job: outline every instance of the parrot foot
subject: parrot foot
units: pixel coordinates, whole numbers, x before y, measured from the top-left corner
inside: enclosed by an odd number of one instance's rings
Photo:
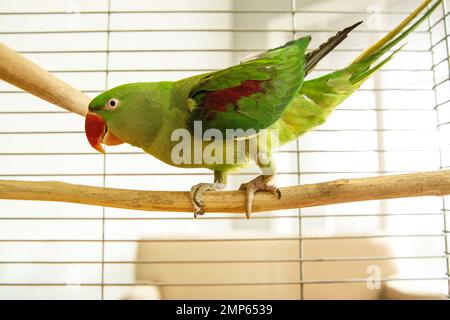
[[[204,209],[203,196],[205,192],[210,191],[217,191],[225,189],[225,185],[221,183],[199,183],[199,184],[192,186],[190,192],[190,197],[194,212],[194,218],[197,218],[198,215],[204,215]]]
[[[241,184],[239,190],[244,190],[246,193],[246,216],[248,220],[251,215],[252,211],[252,207],[255,193],[259,191],[266,191],[271,193],[279,199],[281,198],[281,192],[278,187],[272,185],[268,185],[268,181],[269,182],[273,176],[261,175],[246,183]]]

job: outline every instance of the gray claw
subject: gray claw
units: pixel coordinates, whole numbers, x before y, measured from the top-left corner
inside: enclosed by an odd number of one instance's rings
[[[205,192],[210,191],[215,191],[220,190],[224,188],[224,185],[216,183],[215,184],[207,183],[199,183],[199,184],[192,186],[190,192],[190,198],[194,213],[194,218],[196,218],[200,215],[204,215],[205,214],[204,207],[203,196]]]
[[[264,176],[261,175],[247,183],[241,184],[239,190],[246,190],[246,216],[249,220],[252,212],[252,207],[255,193],[259,191],[265,191],[270,192],[274,195],[277,196],[278,200],[281,199],[282,194],[278,187],[271,185],[267,185],[267,180],[264,179]]]
[[[196,219],[199,215],[201,216],[205,214],[204,210],[201,208],[199,209],[197,209],[197,211],[194,211],[194,218]],[[195,208],[193,209],[196,210]]]
[[[277,189],[276,187],[276,191],[275,189],[277,196],[278,194],[278,200],[280,200],[282,196],[281,192],[278,187]]]
[[[272,186],[268,186],[270,187],[274,187],[272,191],[272,195],[273,193],[276,197],[277,195],[278,200],[280,200],[282,195],[281,192],[278,187]]]

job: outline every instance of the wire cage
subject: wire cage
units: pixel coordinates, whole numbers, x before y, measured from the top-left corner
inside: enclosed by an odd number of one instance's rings
[[[149,299],[246,298],[302,299],[355,298],[360,299],[447,298],[450,291],[448,233],[450,229],[446,196],[363,202],[257,214],[248,222],[242,215],[210,214],[194,220],[191,215],[162,212],[144,212],[62,203],[0,200],[0,298],[112,299],[135,298]],[[365,22],[308,76],[313,78],[344,66],[396,25],[419,4],[420,0],[390,1],[299,0],[137,1],[100,0],[28,1],[0,1],[0,40],[92,97],[109,88],[128,82],[173,80],[230,66],[253,54],[307,34],[313,35],[311,47],[316,47],[342,28],[360,20]],[[334,112],[325,124],[283,148],[276,155],[279,171],[276,182],[280,186],[319,182],[329,180],[448,168],[450,159],[450,90],[448,1],[444,1],[435,13],[407,39],[408,43],[398,55]],[[194,183],[212,181],[212,173],[202,169],[184,170],[170,167],[128,145],[108,148],[105,155],[95,153],[85,140],[82,119],[2,82],[0,88],[0,179],[33,180],[55,180],[100,186],[150,190],[188,190]],[[231,189],[251,179],[257,171],[253,168],[231,176]]]

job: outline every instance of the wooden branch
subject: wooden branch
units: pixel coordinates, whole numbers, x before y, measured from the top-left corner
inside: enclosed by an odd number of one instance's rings
[[[84,94],[74,88],[43,69],[21,55],[0,43],[0,79],[10,83],[36,96],[65,109],[83,116],[86,114],[88,105],[91,99]]]
[[[354,179],[344,179],[323,183],[281,188],[282,200],[276,200],[272,194],[260,193],[256,195],[253,208],[255,212],[308,207],[359,201],[422,196],[441,196],[450,194],[450,170],[432,172]],[[153,211],[192,212],[188,192],[143,191],[95,187],[48,181],[42,182],[0,180],[0,199],[51,201],[67,202],[138,210]],[[22,56],[0,43],[0,78],[32,94],[72,112],[85,116],[90,98]],[[204,196],[206,212],[222,212],[239,213],[244,212],[244,193],[240,191],[228,191],[224,192],[210,192]]]
[[[280,200],[275,199],[273,195],[265,193],[259,193],[255,196],[254,207],[255,212],[309,207],[368,200],[429,196],[442,196],[450,194],[450,170],[442,170],[440,171],[375,177],[352,179],[342,179],[329,182],[281,188],[282,196]],[[45,182],[19,181],[0,180],[0,198],[5,199],[51,201],[67,202],[148,211],[192,212],[189,196],[189,192],[157,191],[144,191],[96,187],[49,181]],[[220,212],[239,213],[244,212],[244,193],[240,191],[223,191],[221,192],[209,192],[204,196],[206,212]]]

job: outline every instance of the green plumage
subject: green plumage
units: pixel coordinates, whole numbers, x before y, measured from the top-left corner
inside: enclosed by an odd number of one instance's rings
[[[361,59],[359,59],[347,67],[318,78],[306,81],[304,83],[298,94],[284,112],[281,117],[271,128],[280,130],[280,142],[283,144],[293,140],[313,128],[323,123],[331,112],[361,86],[362,83],[378,70],[394,56],[401,48],[395,51],[377,65],[372,67],[373,64],[385,54],[409,35],[413,31],[434,11],[441,1],[437,1],[424,15],[402,33],[395,37],[373,53]]]
[[[266,52],[253,59],[227,69],[205,75],[190,92],[190,98],[196,99],[197,107],[193,111],[190,118],[191,123],[196,120],[202,121],[204,129],[216,128],[225,133],[225,129],[253,129],[257,131],[268,127],[278,120],[284,110],[297,93],[303,82],[305,73],[304,69],[306,49],[310,41],[310,37],[306,37],[292,41],[281,47]],[[229,104],[224,112],[215,112],[215,119],[209,119],[201,116],[202,107],[201,101],[205,93],[218,91],[240,86],[244,81],[255,80],[261,81],[262,91],[240,99],[236,106]]]
[[[204,129],[218,129],[221,133],[228,129],[278,129],[281,143],[286,143],[295,139],[307,131],[324,122],[331,111],[359,88],[361,84],[391,58],[393,54],[377,65],[373,64],[413,31],[439,4],[439,0],[419,19],[407,29],[400,33],[401,29],[385,37],[385,41],[370,48],[359,58],[346,68],[315,79],[304,81],[307,48],[311,37],[305,37],[288,43],[281,47],[267,51],[252,59],[227,69],[212,73],[204,74],[174,82],[138,83],[119,86],[100,95],[91,102],[89,109],[103,117],[108,127],[118,138],[142,149],[169,164],[181,167],[203,167],[223,172],[243,165],[194,163],[190,164],[178,164],[173,161],[171,151],[178,141],[172,141],[172,134],[175,129],[185,129],[191,132],[194,121],[201,120]],[[211,112],[212,101],[228,92],[223,90],[231,89],[232,94],[241,93],[232,89],[245,85],[249,81],[256,81],[258,91],[253,92],[246,87],[247,93],[227,104],[225,109],[215,109]],[[120,106],[114,110],[108,110],[105,106],[110,98],[120,99]]]

